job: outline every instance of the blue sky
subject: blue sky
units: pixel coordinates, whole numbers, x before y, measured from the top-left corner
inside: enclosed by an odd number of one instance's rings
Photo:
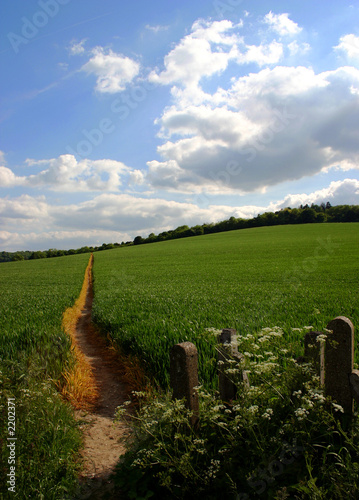
[[[235,217],[252,217],[261,212],[309,203],[359,204],[359,5],[350,1],[296,1],[203,0],[118,2],[114,0],[17,0],[0,7],[1,38],[0,193],[0,250],[65,249],[127,240],[187,224],[192,225]]]

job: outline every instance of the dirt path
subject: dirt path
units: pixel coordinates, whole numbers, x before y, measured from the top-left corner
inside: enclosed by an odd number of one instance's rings
[[[84,308],[76,326],[76,340],[81,350],[87,357],[92,367],[99,396],[96,406],[91,412],[77,411],[76,418],[80,420],[84,438],[84,447],[82,453],[85,468],[80,478],[79,494],[74,498],[95,500],[100,499],[120,499],[120,494],[116,493],[109,477],[120,457],[125,451],[124,443],[119,441],[129,433],[125,423],[114,423],[114,417],[117,406],[129,399],[127,386],[123,381],[123,370],[115,351],[106,346],[106,342],[95,330],[91,321],[91,316],[93,297],[92,280],[90,279]]]

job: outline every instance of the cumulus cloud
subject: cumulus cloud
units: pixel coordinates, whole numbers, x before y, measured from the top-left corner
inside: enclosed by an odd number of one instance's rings
[[[289,14],[288,13],[278,14],[274,14],[270,11],[264,18],[264,22],[270,26],[277,33],[282,36],[299,34],[302,29],[298,25],[298,24],[288,18]]]
[[[349,34],[342,36],[340,39],[340,43],[335,47],[334,48],[342,51],[346,54],[348,58],[353,59],[358,59],[359,57],[359,37],[354,35],[355,34]]]
[[[262,43],[258,45],[246,44],[240,33],[241,25],[234,25],[231,21],[225,20],[213,22],[209,21],[199,20],[193,24],[191,33],[183,38],[164,58],[164,71],[152,71],[149,76],[150,81],[165,85],[173,84],[191,88],[194,93],[198,92],[198,84],[203,78],[207,78],[224,73],[231,61],[241,65],[251,63],[255,63],[261,66],[275,64],[283,57],[283,48],[282,44],[274,40],[268,43]]]
[[[359,132],[358,116],[359,104],[357,97],[359,86],[359,70],[348,67],[316,74],[312,68],[278,66],[272,69],[268,68],[233,80],[229,90],[220,89],[212,96],[206,95],[203,103],[184,107],[180,93],[176,103],[165,110],[159,122],[161,126],[161,137],[169,139],[157,149],[164,161],[150,161],[148,179],[152,186],[185,192],[197,192],[201,189],[246,192],[262,190],[285,181],[298,179],[332,167],[347,169],[349,164],[358,169],[359,163],[357,140]]]
[[[11,187],[24,184],[23,183],[23,178],[15,175],[12,171],[12,170],[6,167],[2,166],[0,166],[0,187]]]
[[[288,194],[283,200],[270,204],[270,210],[276,210],[290,206],[293,208],[308,204],[308,205],[325,203],[329,201],[333,205],[359,205],[359,180],[355,179],[346,179],[342,181],[332,181],[328,187],[321,189],[309,194]]]
[[[98,160],[91,160],[85,159],[78,161],[73,155],[67,154],[48,160],[34,160],[28,159],[26,162],[29,167],[43,167],[38,173],[25,176],[16,176],[11,170],[6,167],[0,167],[0,186],[6,187],[23,186],[35,188],[46,188],[57,191],[76,192],[117,191],[127,179],[133,184],[144,182],[137,170],[133,170],[121,162],[108,159]]]
[[[140,66],[138,62],[124,55],[115,53],[110,49],[106,52],[104,48],[100,47],[97,47],[92,50],[92,57],[87,63],[82,66],[81,70],[90,75],[95,75],[97,79],[96,84],[96,90],[101,93],[115,93],[123,91],[130,82],[132,82],[139,72]]]
[[[16,220],[19,223],[28,224],[30,220],[35,220],[37,224],[40,219],[43,219],[49,217],[48,206],[44,197],[32,197],[25,194],[13,199],[0,199],[0,219],[3,225],[8,221]]]
[[[263,191],[274,185],[312,175],[331,168],[358,168],[359,162],[356,140],[359,130],[356,118],[358,112],[359,70],[349,66],[319,73],[303,66],[277,65],[288,53],[290,57],[310,51],[309,44],[292,40],[286,45],[275,40],[249,45],[240,33],[241,26],[226,20],[216,22],[199,20],[192,27],[190,34],[184,37],[164,58],[164,70],[150,73],[150,79],[164,85],[170,85],[173,100],[156,122],[160,127],[158,136],[165,141],[158,147],[159,159],[148,161],[147,180],[152,188],[186,193],[206,191],[216,193]],[[274,14],[270,12],[263,21],[280,36],[298,34],[302,29],[285,14]],[[253,63],[266,68],[240,76],[232,76],[229,86],[225,87],[225,78],[222,74],[230,63],[240,65]],[[210,93],[202,88],[204,77],[220,82],[216,91]]]
[[[181,40],[178,44],[169,54],[165,56],[164,63],[165,68],[161,73],[152,72],[149,77],[150,81],[161,84],[180,83],[186,85],[190,85],[197,84],[202,77],[206,76],[208,77],[216,73],[220,73],[226,69],[229,61],[236,56],[235,45],[238,40],[237,36],[230,33],[233,29],[233,25],[229,20],[210,22],[199,20],[194,23],[192,27],[192,32]]]
[[[236,62],[239,64],[250,63],[255,63],[261,66],[274,64],[280,61],[283,55],[283,48],[282,44],[275,41],[270,42],[272,43],[266,44],[260,44],[259,46],[253,45],[247,45],[244,52],[239,52],[236,58]]]

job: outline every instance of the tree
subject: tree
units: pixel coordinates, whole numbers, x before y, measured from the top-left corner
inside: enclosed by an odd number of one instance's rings
[[[311,208],[308,207],[303,209],[300,215],[299,220],[300,223],[311,223],[315,222],[316,218],[316,212]]]
[[[144,243],[145,240],[140,236],[136,236],[133,242],[134,245],[138,245]]]
[[[23,261],[24,259],[24,255],[22,253],[18,252],[17,252],[13,255],[12,260],[13,261]]]

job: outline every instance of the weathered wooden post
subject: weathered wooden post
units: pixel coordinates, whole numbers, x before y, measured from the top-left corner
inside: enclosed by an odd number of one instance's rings
[[[195,425],[199,416],[199,408],[198,395],[194,388],[198,386],[198,354],[197,349],[193,343],[187,342],[182,342],[184,343],[177,344],[171,349],[170,358],[170,380],[173,391],[172,399],[181,399],[185,398],[185,403],[187,408],[193,412],[190,420],[191,425]]]
[[[359,370],[354,369],[351,374],[350,377],[350,381],[352,393],[352,395],[357,404],[359,404]]]
[[[343,407],[345,413],[350,415],[353,411],[353,397],[350,379],[353,373],[354,353],[354,326],[348,318],[344,317],[338,317],[329,322],[327,329],[333,332],[327,334],[325,353],[325,391],[326,395],[332,397],[339,405]]]
[[[237,346],[233,341],[236,334],[236,329],[223,329],[218,337],[218,356],[219,368],[218,372],[219,378],[219,389],[221,401],[229,402],[235,398],[237,391],[237,385],[226,371],[227,370],[233,368],[231,361],[232,360],[236,361],[238,370],[238,365],[244,358],[244,356],[238,352]],[[243,369],[238,379],[238,381],[242,380],[245,384],[249,386],[248,376]]]
[[[321,385],[324,385],[324,379],[325,369],[324,365],[325,359],[325,342],[321,342],[317,341],[318,336],[323,334],[323,332],[311,331],[306,334],[304,340],[304,353],[305,361],[311,361],[320,377],[320,381]]]

